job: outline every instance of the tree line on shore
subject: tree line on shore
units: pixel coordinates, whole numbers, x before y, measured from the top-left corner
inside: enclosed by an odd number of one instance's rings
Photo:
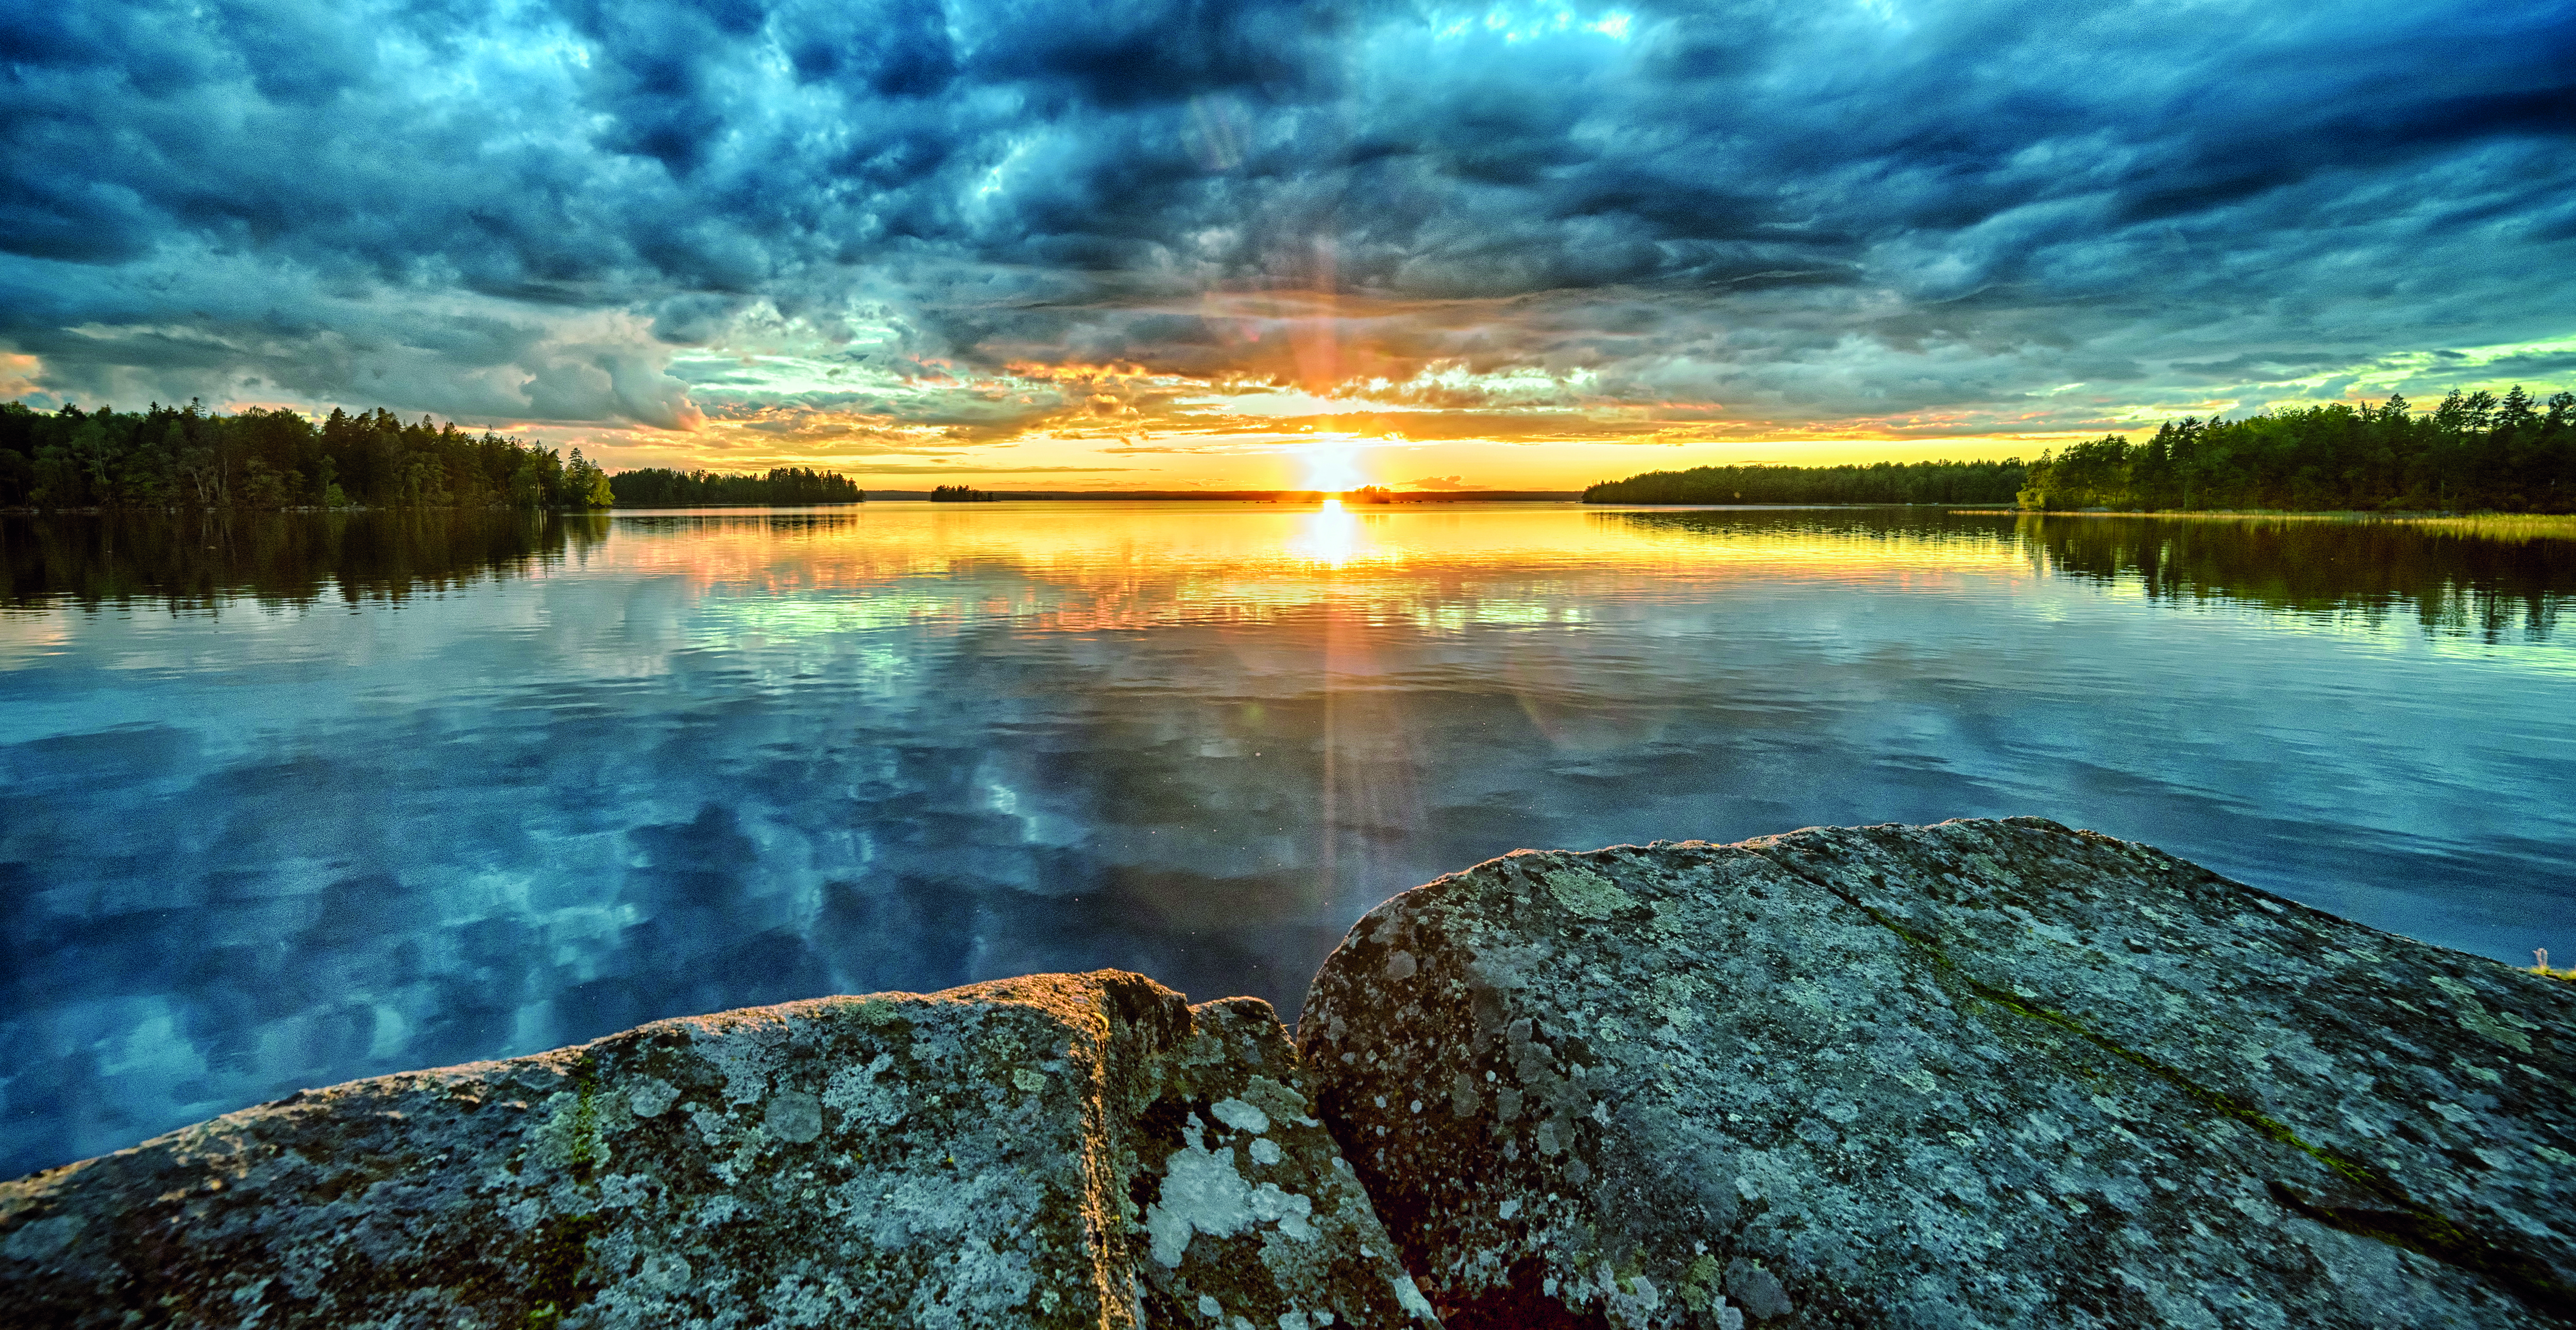
[[[2542,404],[2516,385],[2501,400],[2489,392],[2452,393],[2433,411],[2417,414],[2400,394],[2375,407],[2340,403],[2269,411],[2239,420],[2185,418],[2167,423],[2143,444],[2112,434],[2045,455],[2032,464],[2018,503],[2029,509],[2146,511],[2203,510],[2576,512],[2576,393],[2559,391]]]
[[[1684,504],[2011,504],[2026,482],[2026,467],[2018,458],[1995,461],[1850,464],[1829,466],[1736,465],[1649,472],[1620,481],[1597,483],[1584,490],[1585,503]]]
[[[352,415],[337,408],[318,422],[293,411],[250,408],[229,416],[200,408],[156,405],[143,412],[84,411],[75,404],[47,414],[14,402],[0,405],[0,507],[135,509],[337,507],[606,507],[611,501],[608,479],[576,449],[568,458],[539,445],[428,421],[407,422],[384,410]]]
[[[860,503],[865,496],[855,482],[840,474],[798,467],[775,468],[763,475],[731,475],[704,470],[684,471],[654,467],[617,473],[608,478],[618,507],[670,507],[712,505],[814,505]]]
[[[199,406],[154,406],[140,413],[66,406],[52,413],[0,402],[0,508],[136,510],[330,508],[593,508],[706,504],[816,504],[860,502],[864,495],[846,476],[803,468],[776,468],[763,477],[650,469],[609,475],[574,448],[567,456],[540,444],[423,420],[405,421],[382,408],[353,415],[337,408],[316,421],[293,411],[251,408],[227,416]]]
[[[2399,394],[2376,406],[2339,403],[2271,410],[2238,420],[2190,417],[2168,422],[2143,443],[2115,433],[2042,454],[2037,461],[1887,463],[1832,466],[1715,466],[1652,472],[1587,488],[1585,502],[1651,504],[2013,504],[2035,510],[2183,511],[2188,510],[2576,512],[2576,393],[2559,391],[2542,402],[2517,385],[2504,394],[2454,391],[2433,411],[2419,413]]]

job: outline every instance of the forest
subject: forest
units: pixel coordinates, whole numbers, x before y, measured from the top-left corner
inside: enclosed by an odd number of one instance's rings
[[[0,508],[199,509],[317,507],[479,507],[566,508],[608,507],[612,498],[607,476],[574,449],[568,459],[543,446],[428,421],[406,422],[383,410],[353,416],[337,408],[318,423],[292,411],[251,408],[228,417],[199,407],[153,406],[144,412],[84,411],[74,404],[48,414],[12,401],[0,404]]]
[[[1660,504],[2011,504],[2026,482],[2025,467],[2018,458],[1999,461],[1892,463],[1822,466],[1734,465],[1650,472],[1619,481],[1594,484],[1583,492],[1585,503]]]
[[[854,482],[837,473],[778,467],[761,476],[646,468],[610,476],[574,448],[568,458],[541,445],[428,421],[407,422],[382,409],[353,416],[338,408],[317,422],[292,411],[252,408],[228,416],[201,408],[154,405],[145,412],[83,411],[76,404],[48,414],[15,402],[0,404],[0,508],[136,510],[150,509],[411,508],[579,508],[857,503],[865,497]]]
[[[2114,434],[2041,455],[2017,499],[2022,507],[2043,510],[2175,511],[2186,510],[2576,512],[2576,393],[2560,391],[2541,404],[2516,385],[2500,400],[2489,392],[2452,393],[2432,412],[2416,413],[2401,395],[2375,406],[2338,403],[2270,411],[2239,420],[2185,418],[2168,422],[2142,444]]]
[[[690,471],[650,468],[617,473],[608,478],[617,507],[673,507],[719,505],[819,505],[863,502],[865,496],[856,483],[836,472],[819,472],[806,468],[775,468],[763,475],[731,475],[702,470]]]

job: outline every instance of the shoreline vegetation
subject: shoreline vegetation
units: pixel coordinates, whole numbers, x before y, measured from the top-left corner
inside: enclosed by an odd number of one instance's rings
[[[2452,393],[2432,412],[2418,413],[2396,394],[2378,406],[2338,403],[2270,411],[2240,420],[2186,418],[2168,422],[2143,444],[2115,434],[2071,446],[2034,462],[2017,506],[2044,511],[2092,509],[2181,511],[2270,509],[2295,512],[2492,513],[2567,513],[2576,510],[2576,393],[2558,391],[2542,404],[2516,384],[2501,400],[2488,392]]]
[[[574,448],[568,458],[536,444],[423,420],[408,423],[382,409],[353,416],[337,408],[317,422],[293,411],[250,408],[233,415],[155,404],[145,412],[83,411],[74,403],[48,414],[13,401],[0,404],[0,508],[66,509],[509,508],[605,508],[615,501],[609,477]]]
[[[642,508],[709,506],[813,506],[862,503],[866,496],[855,482],[837,472],[819,472],[808,467],[771,468],[765,475],[649,468],[615,473],[608,477],[616,507]]]
[[[1703,466],[1680,471],[1657,471],[1589,486],[1581,494],[1587,504],[1792,505],[2012,504],[2027,482],[2028,467],[2021,459],[1993,461],[1848,464],[1813,467],[1768,465]]]
[[[583,509],[727,505],[819,505],[863,502],[857,483],[837,473],[785,467],[754,476],[652,468],[609,474],[575,448],[567,456],[536,443],[423,419],[409,423],[383,409],[352,415],[337,408],[317,421],[292,411],[250,408],[233,415],[155,404],[143,412],[85,411],[73,403],[49,414],[11,401],[0,405],[0,510],[53,511],[379,509]]]
[[[2516,384],[2504,396],[2454,391],[2433,411],[2417,413],[2401,394],[2376,406],[2341,403],[2267,411],[2239,420],[2186,418],[2167,422],[2142,444],[2116,433],[2042,454],[2036,461],[1888,463],[1818,467],[1718,466],[1644,474],[1587,488],[1587,503],[1922,503],[2010,505],[2015,511],[2072,512],[2386,515],[2415,522],[2481,521],[2477,514],[2576,514],[2576,393],[2557,391],[2543,403]]]

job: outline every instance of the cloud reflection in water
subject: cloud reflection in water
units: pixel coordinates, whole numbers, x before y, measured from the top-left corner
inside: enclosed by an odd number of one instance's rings
[[[60,1162],[306,1084],[549,1047],[663,1016],[830,992],[929,988],[1026,970],[1130,966],[1204,997],[1251,991],[1293,1009],[1313,968],[1356,914],[1391,892],[1512,848],[1763,834],[1801,825],[2031,812],[2144,839],[2365,921],[2505,957],[2562,948],[2576,730],[2558,705],[2571,653],[2546,630],[2576,582],[2562,556],[2408,546],[2370,559],[2417,580],[2334,593],[2345,538],[1836,513],[1638,514],[1534,506],[1322,511],[1255,506],[1002,504],[817,513],[620,516],[570,549],[543,532],[494,544],[514,575],[341,599],[247,594],[253,575],[328,587],[265,563],[172,607],[155,582],[189,572],[117,565],[87,527],[8,528],[15,610],[0,618],[0,871],[8,965],[0,1024],[0,1170]],[[394,549],[346,534],[261,549]],[[73,586],[133,588],[71,602]]]

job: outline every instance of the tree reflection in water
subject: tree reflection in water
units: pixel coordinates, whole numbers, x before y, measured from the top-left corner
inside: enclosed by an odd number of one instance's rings
[[[610,519],[605,513],[553,513],[497,509],[401,509],[381,511],[121,513],[0,518],[0,606],[24,607],[65,600],[87,607],[163,603],[174,609],[211,609],[234,597],[291,606],[324,600],[399,599],[419,591],[439,591],[577,560],[607,538]]]
[[[2286,518],[2170,518],[2085,515],[1993,515],[1898,509],[1727,510],[1619,512],[1616,519],[1644,529],[1740,539],[1749,530],[1805,531],[1846,536],[1876,534],[1903,541],[1988,541],[2018,545],[2036,570],[2061,577],[2134,585],[2153,601],[2227,601],[2275,612],[2353,619],[2373,627],[2412,617],[2426,632],[2501,640],[2547,640],[2576,589],[2576,538],[2499,539],[2392,521]]]

